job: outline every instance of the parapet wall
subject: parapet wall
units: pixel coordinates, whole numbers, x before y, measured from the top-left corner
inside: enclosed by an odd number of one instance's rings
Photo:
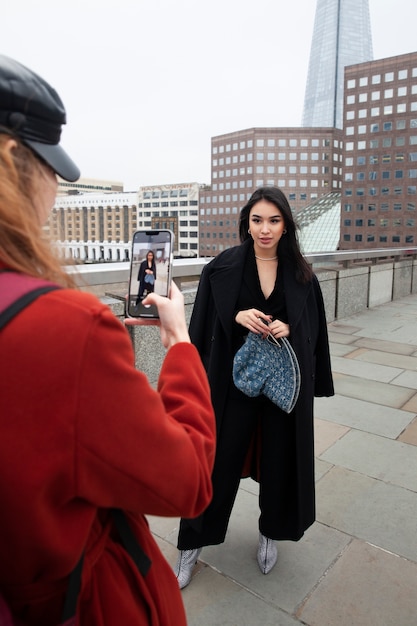
[[[374,265],[366,263],[349,268],[331,267],[321,267],[315,269],[322,289],[328,323],[349,317],[365,310],[417,292],[417,259],[407,258],[402,260],[382,262]],[[159,328],[147,326],[128,326],[135,351],[137,368],[146,373],[152,384],[156,384],[165,351],[160,342]],[[123,323],[124,317],[124,305],[122,300],[104,296],[102,300],[108,304]],[[183,290],[187,318],[189,321],[196,293],[196,288]]]

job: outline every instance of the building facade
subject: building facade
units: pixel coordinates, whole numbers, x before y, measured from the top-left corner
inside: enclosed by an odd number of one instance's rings
[[[198,216],[200,183],[182,183],[157,186],[141,187],[137,192],[72,194],[57,197],[47,225],[51,238],[58,243],[64,257],[73,259],[80,263],[91,262],[126,261],[130,259],[133,233],[139,229],[171,229],[175,236],[173,254],[177,257],[198,257]]]
[[[197,257],[199,240],[198,229],[199,195],[201,185],[197,183],[184,183],[180,184],[171,184],[156,186],[146,186],[140,188],[138,194],[138,228],[167,229],[174,231],[174,257]]]
[[[211,138],[211,185],[200,191],[199,248],[200,256],[216,256],[219,252],[238,244],[238,222],[240,210],[257,187],[273,185],[279,186],[287,196],[294,212],[331,191],[340,191],[342,176],[342,130],[330,128],[294,128],[252,128]]]
[[[416,244],[417,162],[417,52],[351,66],[345,69],[344,154],[341,212],[341,249],[397,247],[405,247]]]
[[[331,127],[342,128],[343,116],[343,92],[344,70],[345,66],[373,60],[371,29],[368,0],[318,0],[316,10],[305,95],[302,125],[306,127]]]

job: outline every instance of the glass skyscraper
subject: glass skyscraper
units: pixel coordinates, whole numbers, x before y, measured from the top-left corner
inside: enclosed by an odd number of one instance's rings
[[[373,60],[372,40],[368,0],[317,0],[314,28],[310,55],[303,114],[302,127],[326,127],[343,128],[343,101],[344,67],[350,65]]]

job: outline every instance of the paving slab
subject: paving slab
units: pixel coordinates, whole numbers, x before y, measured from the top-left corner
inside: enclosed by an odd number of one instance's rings
[[[330,463],[353,470],[382,481],[408,489],[417,493],[417,447],[408,444],[369,433],[356,430],[351,430],[342,438],[337,441],[321,455],[322,459]],[[417,517],[416,519],[416,532],[417,530]]]
[[[333,342],[330,344],[330,348],[332,356],[337,356],[342,357],[347,355],[355,351],[355,344],[346,344],[342,342],[342,343]],[[340,336],[344,337],[344,335]]]
[[[320,582],[318,586],[296,615],[306,624],[313,626],[411,626],[417,623],[417,603],[416,599],[417,579],[417,565],[366,543],[354,540],[347,548],[343,554]]]
[[[384,365],[395,368],[417,372],[417,358],[412,356],[394,354],[391,352],[386,352],[378,350],[367,350],[362,348],[360,353],[352,358],[369,363]],[[351,359],[353,355],[349,355]]]
[[[399,355],[404,354],[402,355],[412,356],[415,352],[415,346],[404,343],[393,342],[387,341],[381,339],[367,338],[360,338],[355,341],[355,345],[359,347],[363,347]]]
[[[333,372],[350,375],[364,379],[388,383],[398,376],[402,373],[402,369],[384,365],[380,365],[362,361],[358,359],[343,358],[335,356],[331,356],[331,364]]]
[[[396,385],[416,390],[417,388],[417,371],[405,371],[391,381],[391,384]]]
[[[398,438],[398,440],[407,443],[411,445],[417,446],[417,418],[415,418],[409,425],[401,434]]]
[[[341,333],[333,331],[329,327],[328,331],[328,335],[330,346],[337,345],[339,344],[349,346],[354,349],[356,338],[354,335]]]
[[[346,427],[329,421],[322,420],[316,417],[314,421],[315,456],[319,456],[339,439],[345,435],[350,429]]]
[[[315,401],[315,415],[329,422],[395,439],[406,429],[413,419],[413,415],[408,411],[403,410],[377,404],[359,399],[342,396],[338,394],[330,398],[317,398]]]
[[[221,546],[209,546],[203,549],[200,559],[212,568],[241,586],[251,591],[270,605],[277,607],[292,615],[308,595],[331,564],[345,548],[350,539],[345,533],[318,523],[313,525],[299,542],[278,541],[278,561],[274,569],[266,576],[260,572],[256,558],[258,539],[258,532],[253,527],[254,516],[246,522],[246,515],[240,516],[232,514],[226,541]]]
[[[381,405],[400,409],[407,402],[415,395],[415,391],[405,388],[363,378],[341,374],[334,372],[334,383],[336,393],[342,396],[354,398]]]
[[[390,484],[344,468],[334,467],[317,483],[317,520],[321,523],[341,531],[352,537],[361,539],[417,563],[417,498],[415,492]]]

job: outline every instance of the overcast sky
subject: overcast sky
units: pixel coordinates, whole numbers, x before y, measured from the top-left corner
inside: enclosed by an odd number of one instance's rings
[[[210,142],[212,136],[253,127],[300,126],[316,4],[315,0],[209,0],[73,0],[67,3],[56,0],[4,0],[2,11],[0,49],[3,54],[13,57],[40,74],[57,89],[66,106],[68,122],[63,131],[62,144],[79,166],[84,177],[122,181],[127,191],[146,185],[187,182],[210,183]],[[371,18],[374,59],[417,51],[417,0],[369,0]]]

